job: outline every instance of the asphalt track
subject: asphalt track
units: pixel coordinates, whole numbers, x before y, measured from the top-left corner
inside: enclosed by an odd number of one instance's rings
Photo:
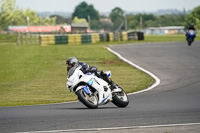
[[[125,127],[147,127],[151,125],[164,125],[175,124],[200,123],[200,42],[195,42],[190,48],[185,42],[175,42],[173,43],[146,43],[112,46],[110,48],[117,52],[130,61],[138,65],[155,74],[161,81],[159,85],[152,90],[133,95],[129,95],[130,103],[127,108],[118,108],[111,103],[105,106],[101,106],[97,109],[93,110],[87,108],[79,102],[65,103],[59,104],[12,107],[0,107],[0,132],[4,133],[11,132],[47,131],[54,132],[55,130],[60,131],[76,131],[79,129],[87,129]],[[200,131],[198,127],[195,131]]]

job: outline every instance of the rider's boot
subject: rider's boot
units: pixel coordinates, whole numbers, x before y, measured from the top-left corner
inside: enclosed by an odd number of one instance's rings
[[[116,90],[116,86],[117,86],[109,77],[109,82],[108,82],[111,87],[110,88],[112,92],[115,88]]]
[[[108,82],[109,85],[112,92],[116,87],[117,85],[111,80],[112,79],[108,77],[107,74],[105,74],[102,70],[99,75],[101,75],[99,76],[103,78],[101,79],[103,79],[107,82]]]

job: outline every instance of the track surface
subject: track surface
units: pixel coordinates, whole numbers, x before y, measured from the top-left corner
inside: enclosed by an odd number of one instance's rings
[[[100,128],[117,127],[140,126],[172,124],[195,123],[200,123],[200,42],[195,42],[190,48],[186,43],[180,42],[176,42],[174,43],[159,43],[137,44],[132,44],[116,46],[111,46],[111,49],[119,53],[124,57],[136,64],[150,71],[156,75],[161,79],[161,84],[152,90],[134,95],[129,95],[130,103],[127,108],[117,108],[111,103],[105,106],[101,106],[95,110],[88,109],[79,102],[68,103],[47,105],[16,107],[0,107],[0,132],[16,132],[39,131],[62,130],[77,129]]]

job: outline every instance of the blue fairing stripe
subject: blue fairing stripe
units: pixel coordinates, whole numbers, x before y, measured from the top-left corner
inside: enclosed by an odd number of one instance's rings
[[[112,75],[109,73],[108,76],[109,77]]]
[[[107,100],[110,95],[109,95],[100,103],[103,103]]]
[[[87,83],[90,85],[94,84],[93,83],[93,79],[89,79],[91,80]]]
[[[83,88],[88,95],[90,94],[90,92],[87,86],[83,87]]]

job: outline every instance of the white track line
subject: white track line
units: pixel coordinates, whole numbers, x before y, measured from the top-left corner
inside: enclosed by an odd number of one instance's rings
[[[153,78],[155,79],[155,83],[151,86],[146,89],[132,93],[127,94],[129,95],[137,94],[143,92],[148,91],[154,88],[160,84],[160,79],[152,73],[141,67],[135,64],[123,57],[118,53],[111,49],[107,47],[107,49],[111,52],[116,55],[122,60],[135,67],[136,68],[137,68],[149,75]]]
[[[57,130],[41,131],[35,131],[23,132],[19,132],[22,133],[51,133],[66,132],[74,132],[89,131],[99,131],[110,130],[114,130],[129,129],[138,129],[153,128],[171,127],[184,126],[189,126],[200,125],[200,123],[187,123],[183,124],[174,124],[162,125],[158,125],[142,126],[136,126],[124,127],[120,127],[104,128],[98,128],[82,129],[77,129],[61,130]]]

